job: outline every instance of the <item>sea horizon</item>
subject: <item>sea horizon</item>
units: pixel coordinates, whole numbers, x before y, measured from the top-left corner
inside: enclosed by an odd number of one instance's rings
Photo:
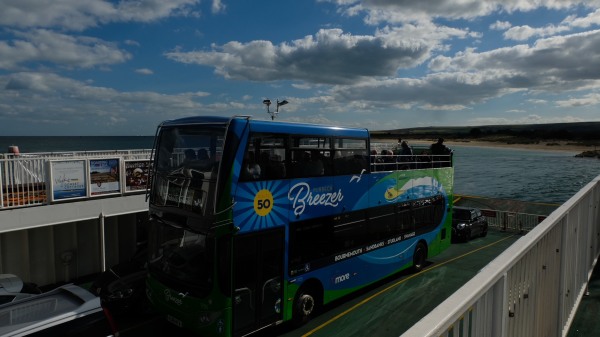
[[[132,149],[151,149],[154,141],[154,136],[0,136],[0,153],[9,153],[9,148],[14,146],[18,147],[20,153],[60,152],[79,151],[129,150]]]

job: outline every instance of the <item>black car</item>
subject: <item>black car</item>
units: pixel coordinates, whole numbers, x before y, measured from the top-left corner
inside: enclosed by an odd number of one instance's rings
[[[488,222],[482,214],[480,210],[476,208],[454,207],[453,209],[452,232],[452,241],[469,241],[471,238],[479,236],[483,237],[487,235],[488,227]]]
[[[134,255],[130,260],[114,266],[98,276],[90,288],[92,292],[101,298],[102,306],[108,308],[112,314],[116,315],[131,314],[139,314],[146,308],[145,282],[147,271],[146,267],[147,261],[147,244],[143,243]]]

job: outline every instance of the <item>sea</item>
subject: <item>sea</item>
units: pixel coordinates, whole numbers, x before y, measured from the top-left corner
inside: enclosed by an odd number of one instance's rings
[[[575,158],[577,152],[557,151],[542,151],[518,149],[466,146],[453,146],[455,169],[454,194],[549,203],[563,203],[596,177],[600,176],[600,160],[596,158]],[[152,149],[154,136],[57,136],[53,137],[41,136],[30,137],[26,136],[10,137],[0,136],[0,153],[7,151],[10,146],[18,146],[20,153],[46,152],[145,149]]]

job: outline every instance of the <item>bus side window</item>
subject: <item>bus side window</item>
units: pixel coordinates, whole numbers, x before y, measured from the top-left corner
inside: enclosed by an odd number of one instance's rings
[[[369,162],[367,154],[367,143],[365,139],[340,139],[335,139],[334,166],[334,171],[336,175],[360,174],[364,170],[369,173]]]
[[[290,267],[292,268],[300,264],[303,264],[332,254],[332,234],[333,227],[330,221],[322,218],[298,222],[290,223],[290,259]]]
[[[244,156],[244,160],[242,165],[240,177],[245,181],[258,180],[261,176],[262,170],[257,160],[256,155],[254,151],[247,151]]]

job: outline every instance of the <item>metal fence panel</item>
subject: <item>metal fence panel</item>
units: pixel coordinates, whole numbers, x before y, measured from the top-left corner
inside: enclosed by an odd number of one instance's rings
[[[460,330],[464,336],[525,337],[538,336],[543,337],[566,336],[597,260],[600,250],[598,237],[600,233],[600,176],[591,182],[543,221],[491,262],[477,275],[401,336],[406,337],[422,337],[455,336],[454,326],[467,327],[467,331]],[[495,225],[505,225],[512,229],[519,229],[519,219],[525,224],[524,219],[507,213],[494,216],[500,221]],[[463,324],[466,316],[470,317],[468,325]]]

